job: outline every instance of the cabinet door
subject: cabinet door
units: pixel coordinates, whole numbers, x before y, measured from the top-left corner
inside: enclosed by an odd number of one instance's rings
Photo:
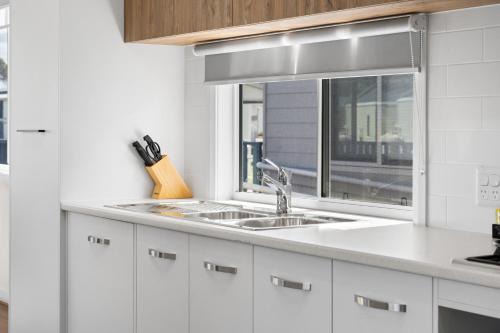
[[[297,0],[238,0],[233,2],[233,26],[264,22],[274,20],[298,16]]]
[[[158,37],[168,36],[174,34],[174,20],[175,16],[174,9],[174,0],[125,0],[125,37],[126,41],[132,41],[148,39]]]
[[[137,226],[137,243],[136,247],[137,269],[137,333],[164,333],[169,332],[188,333],[188,235],[183,233],[143,226]]]
[[[432,333],[432,278],[423,276],[338,261],[333,261],[333,332],[346,333],[370,333],[374,332],[395,333]]]
[[[317,333],[331,333],[331,290],[332,286],[331,269],[331,260],[322,258],[259,247],[254,247],[254,333],[261,333],[273,332],[292,333],[312,332]]]
[[[217,29],[227,27],[232,25],[232,0],[175,0],[175,25],[174,30],[175,34],[181,34],[199,31],[203,31]]]
[[[68,231],[68,329],[69,333],[107,333],[112,332],[133,333],[134,304],[133,289],[133,224],[78,214],[69,214]]]
[[[299,15],[308,15],[312,14],[328,12],[329,11],[338,10],[339,6],[339,0],[298,0],[298,9]]]
[[[252,333],[252,246],[240,243],[196,236],[190,236],[190,333]]]

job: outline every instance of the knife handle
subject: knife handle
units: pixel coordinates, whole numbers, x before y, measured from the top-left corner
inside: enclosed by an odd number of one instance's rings
[[[140,156],[143,160],[146,166],[151,166],[155,164],[155,163],[147,153],[145,149],[142,147],[138,141],[134,141],[132,145],[133,145]]]

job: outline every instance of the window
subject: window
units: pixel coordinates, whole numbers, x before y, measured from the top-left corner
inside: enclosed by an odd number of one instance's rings
[[[8,164],[8,153],[7,149],[8,145],[8,61],[9,29],[9,9],[6,7],[0,9],[0,164]]]
[[[259,84],[249,84],[241,85],[241,167],[241,181],[240,190],[245,191],[257,190],[260,183],[260,173],[267,167],[261,164],[263,156],[280,165],[285,166],[293,172],[292,181],[294,192],[301,195],[316,196],[317,192],[317,157],[318,135],[318,83],[316,79],[307,81],[294,81]],[[266,173],[273,174],[273,169],[266,169]]]
[[[305,197],[320,197],[333,200],[350,200],[402,206],[413,206],[413,111],[414,105],[413,90],[414,78],[411,74],[325,79],[240,85],[240,191],[251,192],[260,190],[260,176],[263,171],[272,173],[262,161],[263,156],[292,171],[292,181],[294,193]]]

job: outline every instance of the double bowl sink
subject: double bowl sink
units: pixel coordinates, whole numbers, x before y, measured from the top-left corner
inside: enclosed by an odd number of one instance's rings
[[[191,201],[187,202],[175,202],[169,203],[147,204],[116,205],[111,207],[117,208],[174,217],[182,218],[193,221],[210,223],[225,226],[251,230],[262,230],[316,226],[329,223],[336,223],[355,222],[358,220],[327,216],[307,214],[297,214],[277,215],[268,211],[255,210],[236,205],[223,204],[207,201]]]

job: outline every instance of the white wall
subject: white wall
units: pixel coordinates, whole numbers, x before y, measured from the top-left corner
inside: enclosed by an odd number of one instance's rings
[[[160,143],[164,153],[168,153],[182,174],[184,167],[184,47],[129,44],[123,43],[123,0],[61,0],[61,74],[62,142],[62,200],[118,199],[125,198],[142,198],[151,196],[152,184],[131,143],[147,134]]]
[[[196,197],[204,199],[214,199],[214,155],[215,135],[214,130],[215,118],[215,88],[204,84],[204,69],[205,63],[203,57],[194,57],[191,46],[185,49],[185,111],[184,115],[185,129],[184,137],[185,143],[185,179]]]
[[[482,165],[500,167],[500,154],[498,154],[498,144],[500,140],[500,5],[489,6],[430,15],[429,58],[429,159],[429,224],[434,226],[489,233],[495,220],[495,209],[479,207],[475,205],[475,171],[477,166]]]

